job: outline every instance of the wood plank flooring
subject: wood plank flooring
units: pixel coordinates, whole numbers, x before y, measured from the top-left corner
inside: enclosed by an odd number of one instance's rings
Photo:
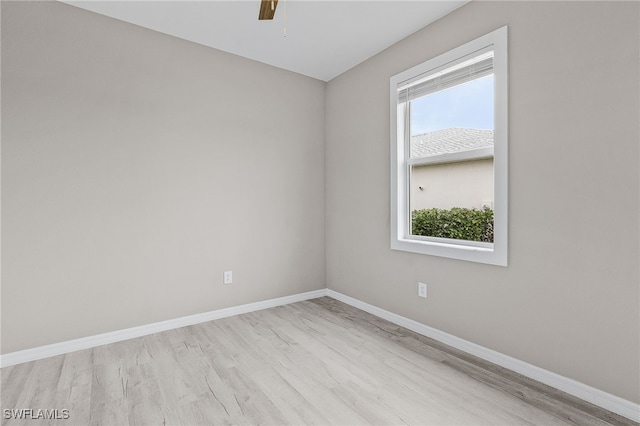
[[[321,298],[200,324],[1,369],[1,409],[69,409],[69,419],[41,420],[1,419],[4,425],[207,425],[241,424],[304,425],[632,425],[636,423],[484,361],[329,298]]]

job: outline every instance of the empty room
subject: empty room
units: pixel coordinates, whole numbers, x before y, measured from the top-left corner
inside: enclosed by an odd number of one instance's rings
[[[640,1],[405,1],[279,0],[197,1],[1,0],[1,265],[0,404],[3,425],[638,425],[640,421]]]

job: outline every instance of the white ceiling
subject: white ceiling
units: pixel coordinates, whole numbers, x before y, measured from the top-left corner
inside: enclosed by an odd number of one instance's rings
[[[470,0],[441,0],[437,1],[419,0],[406,1],[394,0],[339,0],[279,0],[274,21],[257,21],[260,0],[159,1],[151,0],[138,1],[60,0],[69,4],[144,27],[325,81],[333,78],[468,2]]]

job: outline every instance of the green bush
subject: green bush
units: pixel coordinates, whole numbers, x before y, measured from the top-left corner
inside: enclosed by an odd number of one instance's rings
[[[412,234],[416,235],[485,242],[493,242],[494,237],[493,228],[493,223],[494,219],[493,210],[488,208],[479,209],[455,208],[448,210],[434,208],[428,209],[416,210],[412,212]]]

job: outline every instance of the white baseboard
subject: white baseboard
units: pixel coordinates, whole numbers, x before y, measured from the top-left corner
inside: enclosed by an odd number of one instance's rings
[[[327,288],[327,296],[335,299],[384,319],[415,332],[443,343],[503,367],[545,384],[615,413],[640,423],[640,405],[579,382],[490,349],[457,337],[402,316],[393,313]]]
[[[50,357],[107,344],[126,340],[151,334],[223,318],[265,309],[311,299],[326,296],[327,289],[313,291],[252,303],[178,318],[101,334],[48,345],[5,354],[0,356],[0,366],[5,367]]]
[[[242,305],[140,326],[34,348],[10,353],[0,356],[0,366],[5,367],[63,354],[191,325],[306,300],[328,296],[425,336],[431,338],[555,388],[605,409],[640,423],[640,405],[544,369],[457,337],[402,316],[393,313],[330,289],[322,289],[314,291]]]

